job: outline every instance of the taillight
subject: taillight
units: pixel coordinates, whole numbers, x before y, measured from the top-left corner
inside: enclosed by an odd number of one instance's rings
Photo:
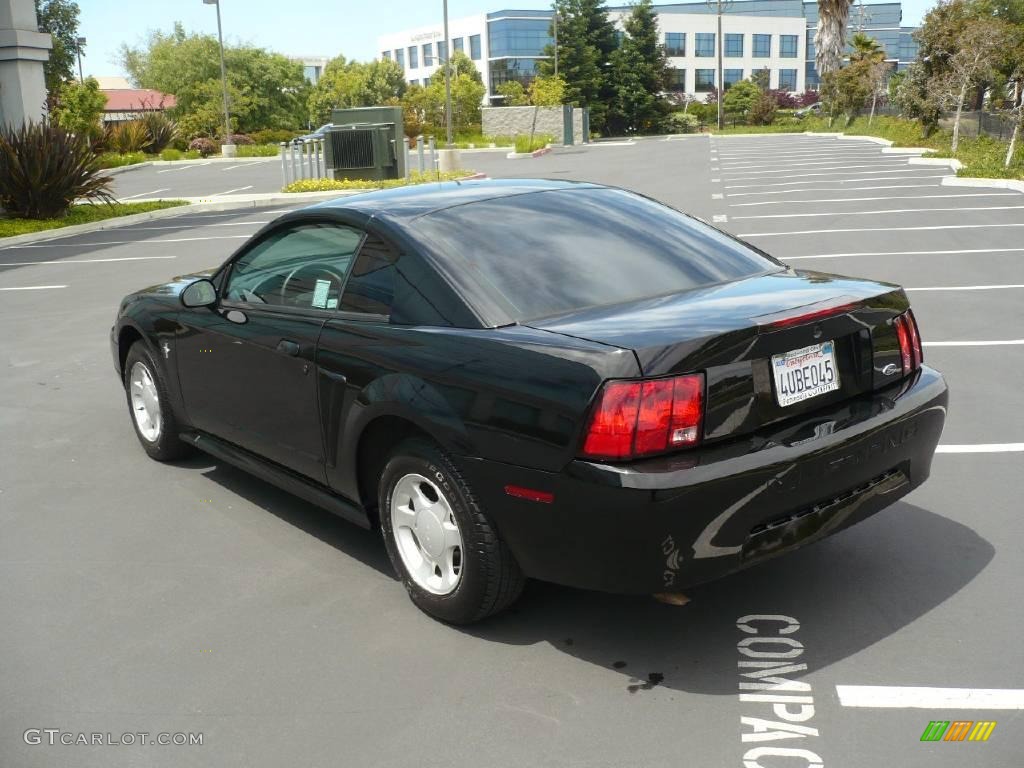
[[[911,310],[908,310],[895,318],[894,323],[900,349],[903,373],[908,374],[920,368],[923,361],[922,347],[916,320]]]
[[[616,380],[607,382],[600,391],[588,424],[582,448],[582,455],[589,458],[622,460],[661,453],[677,448],[692,446],[699,442],[704,408],[704,374],[690,375],[644,380]]]

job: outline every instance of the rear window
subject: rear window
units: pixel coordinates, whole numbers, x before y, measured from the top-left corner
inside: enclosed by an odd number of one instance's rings
[[[719,232],[668,207],[623,190],[591,189],[521,194],[452,207],[419,218],[414,225],[432,251],[440,269],[488,324],[500,324],[558,314],[587,307],[627,302],[777,270],[780,265]]]

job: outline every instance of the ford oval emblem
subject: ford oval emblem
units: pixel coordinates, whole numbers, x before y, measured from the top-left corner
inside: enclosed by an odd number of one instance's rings
[[[892,363],[885,366],[882,370],[882,374],[886,376],[890,376],[895,374],[900,371],[900,367]]]

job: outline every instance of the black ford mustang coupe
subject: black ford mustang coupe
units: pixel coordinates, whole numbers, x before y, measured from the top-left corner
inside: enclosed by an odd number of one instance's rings
[[[945,417],[948,390],[940,373],[922,365],[921,342],[905,293],[899,286],[793,269],[712,227],[635,193],[588,183],[511,180],[440,184],[357,195],[288,213],[266,226],[215,271],[148,288],[123,299],[110,339],[138,439],[152,458],[170,461],[197,447],[365,527],[379,526],[392,563],[417,606],[443,621],[467,623],[497,612],[515,601],[527,576],[574,586],[620,592],[671,592],[730,573],[836,532],[888,506],[926,480]]]

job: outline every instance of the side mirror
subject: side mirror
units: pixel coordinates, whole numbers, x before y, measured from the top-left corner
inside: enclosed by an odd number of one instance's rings
[[[183,305],[188,308],[211,306],[217,301],[217,296],[216,289],[213,283],[208,279],[203,278],[195,281],[187,286],[182,292],[180,297]]]

